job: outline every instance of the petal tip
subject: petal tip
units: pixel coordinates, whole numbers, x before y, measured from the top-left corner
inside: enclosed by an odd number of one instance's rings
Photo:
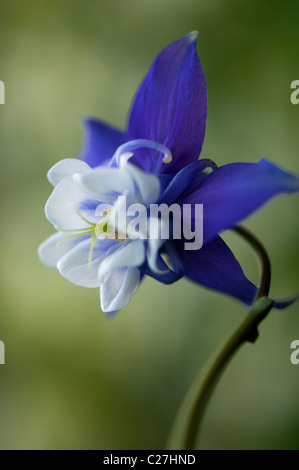
[[[86,133],[88,133],[87,137],[91,137],[90,136],[89,134],[96,128],[98,121],[97,119],[90,116],[84,116],[81,118],[81,122]]]
[[[295,173],[290,172],[285,170],[284,168],[277,164],[272,162],[266,158],[261,158],[259,162],[257,162],[263,165],[267,168],[271,168],[277,172],[279,172],[281,178],[283,177],[286,183],[287,182],[289,187],[285,189],[285,192],[294,193],[299,192],[299,176]]]
[[[90,117],[92,116],[84,116],[81,118],[81,122],[82,122],[84,126],[88,126],[93,124],[96,120],[97,119]]]
[[[274,308],[281,310],[282,310],[290,306],[296,302],[299,298],[299,292],[296,293],[296,294],[289,298],[284,299],[280,300],[275,300],[274,303]]]
[[[198,36],[199,32],[197,31],[193,31],[191,32],[186,36],[188,39],[190,43],[196,43]]]

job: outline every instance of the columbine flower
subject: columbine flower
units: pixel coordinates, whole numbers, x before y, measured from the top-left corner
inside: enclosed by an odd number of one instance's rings
[[[55,187],[46,205],[46,216],[58,231],[39,247],[40,258],[47,266],[58,269],[65,278],[81,287],[101,287],[101,306],[104,312],[113,312],[124,307],[137,289],[144,275],[149,275],[166,284],[172,283],[184,275],[201,285],[230,295],[248,304],[252,303],[257,289],[245,276],[237,260],[219,235],[222,231],[232,227],[256,210],[276,194],[297,192],[299,187],[297,178],[264,159],[257,163],[232,163],[219,168],[210,160],[197,160],[203,144],[207,113],[207,94],[204,74],[196,52],[196,33],[192,33],[163,50],[156,59],[137,93],[130,113],[127,131],[123,132],[96,120],[86,119],[87,137],[82,159],[66,159],[59,162],[49,171],[48,178]],[[203,204],[203,247],[195,251],[185,250],[185,239],[154,237],[148,231],[132,237],[129,225],[119,228],[111,214],[123,210],[119,205],[119,196],[126,196],[126,206],[138,203],[145,209],[146,218],[151,217],[149,210],[152,203],[171,205]],[[196,229],[195,211],[191,215],[192,231]],[[206,168],[213,170],[207,174]]]

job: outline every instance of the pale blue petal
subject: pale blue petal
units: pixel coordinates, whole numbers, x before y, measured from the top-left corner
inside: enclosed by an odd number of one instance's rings
[[[107,275],[113,271],[118,270],[123,268],[141,266],[145,259],[145,246],[143,241],[136,239],[138,240],[128,240],[125,242],[117,242],[122,244],[119,249],[109,256],[104,259],[99,268],[99,280],[104,281],[107,277]]]
[[[45,209],[46,216],[51,223],[61,229],[65,229],[70,230],[82,228],[88,228],[89,226],[79,215],[77,210],[79,207],[81,202],[88,198],[86,194],[74,180],[73,176],[69,176],[60,181],[54,189],[46,204]]]
[[[76,285],[91,288],[99,287],[100,283],[98,273],[100,264],[107,254],[109,254],[109,250],[113,250],[116,246],[116,242],[112,240],[102,240],[98,241],[96,246],[95,246],[91,263],[89,263],[89,257],[91,242],[90,238],[82,242],[75,247],[60,260],[57,265],[59,271],[63,277]]]
[[[126,269],[122,269],[112,272],[102,285],[100,289],[101,307],[104,313],[114,312],[123,308],[127,305],[139,286],[140,280],[140,273],[139,269],[132,267]]]
[[[75,233],[69,233],[69,234],[58,232],[48,238],[39,246],[38,250],[38,254],[41,261],[48,267],[53,269],[57,269],[57,264],[60,259],[68,252],[84,239],[83,237],[74,238],[66,240],[62,242],[61,241],[69,235],[73,235]]]
[[[109,200],[109,195],[114,195],[113,198],[115,198],[115,193],[124,195],[135,194],[134,183],[132,178],[124,169],[100,167],[95,169],[90,174],[83,174],[79,173],[74,175],[74,179],[76,182],[88,197],[104,202],[112,202]]]
[[[123,167],[131,176],[134,180],[137,186],[143,202],[147,205],[151,203],[155,203],[160,195],[160,182],[157,176],[150,174],[144,172],[134,165],[127,163],[121,163],[121,167]]]
[[[53,186],[55,186],[64,178],[78,172],[86,173],[91,171],[91,168],[83,161],[76,159],[67,158],[62,160],[58,162],[48,171],[47,175],[48,179]]]

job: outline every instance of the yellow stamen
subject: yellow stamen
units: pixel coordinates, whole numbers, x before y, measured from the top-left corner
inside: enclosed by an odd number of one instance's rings
[[[91,269],[92,256],[93,254],[96,238],[96,236],[95,235],[91,237],[91,243],[89,252],[88,263],[88,268]]]
[[[76,212],[80,218],[88,224],[92,226],[96,225],[95,224],[89,221],[88,222],[88,218],[87,220],[80,211],[78,206],[76,206]]]
[[[67,240],[72,239],[79,236],[87,235],[92,234],[92,231],[91,230],[87,230],[89,231],[78,233],[80,234],[75,234],[64,238],[58,241],[56,245],[57,247],[60,246],[61,243]]]
[[[92,258],[96,241],[99,236],[112,240],[123,241],[128,237],[115,231],[113,226],[110,222],[109,216],[113,209],[112,207],[104,210],[98,215],[101,217],[105,217],[97,223],[93,223],[91,222],[83,216],[78,207],[76,207],[76,211],[79,217],[86,223],[91,227],[78,228],[76,229],[63,229],[56,226],[55,227],[56,230],[62,232],[71,232],[75,234],[66,237],[58,241],[56,245],[58,247],[63,242],[67,240],[82,236],[91,235],[91,243],[88,258],[88,268],[91,269]]]

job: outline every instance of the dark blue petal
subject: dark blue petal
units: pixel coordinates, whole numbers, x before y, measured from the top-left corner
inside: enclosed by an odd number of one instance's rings
[[[184,273],[183,267],[181,262],[181,258],[174,245],[171,241],[166,242],[161,250],[167,255],[169,260],[171,264],[171,270],[159,253],[156,262],[158,269],[166,272],[162,273],[157,273],[151,270],[146,261],[140,270],[143,275],[147,275],[165,284],[171,284],[183,277]]]
[[[158,55],[143,82],[135,98],[130,115],[128,128],[129,140],[140,139],[149,139],[163,144],[171,150],[173,155],[173,162],[164,165],[160,157],[155,172],[174,173],[198,158],[203,144],[205,132],[207,112],[207,92],[204,74],[196,50],[196,41],[197,33],[191,33],[182,39],[171,44]],[[147,171],[154,171],[148,165],[152,160],[154,152],[149,150],[136,152],[138,164]]]
[[[220,237],[217,237],[205,245],[200,250],[188,251],[183,249],[182,241],[176,243],[180,245],[180,257],[185,271],[185,275],[192,280],[208,288],[219,291],[234,297],[249,305],[253,302],[256,292],[256,287],[246,278],[240,265],[229,248]]]
[[[84,120],[85,130],[86,133],[84,147],[82,152],[80,158],[93,168],[108,163],[116,150],[119,146],[126,142],[127,138],[124,132],[102,122],[101,121],[89,118]]]
[[[299,293],[298,293],[294,295],[294,296],[287,299],[277,300],[275,300],[274,307],[275,308],[281,310],[282,310],[290,306],[297,301],[299,297]]]
[[[179,203],[203,204],[203,220],[204,244],[220,232],[233,226],[259,208],[271,198],[281,193],[291,193],[299,191],[299,184],[298,179],[295,175],[288,173],[263,158],[259,163],[235,163],[226,165],[217,169],[212,173],[196,183],[187,190],[180,198]]]
[[[163,193],[162,194],[158,202],[162,202],[169,205],[176,201],[179,196],[186,190],[194,180],[200,176],[201,172],[208,168],[216,169],[217,165],[211,160],[206,159],[202,159],[188,165],[182,169],[173,177]]]

